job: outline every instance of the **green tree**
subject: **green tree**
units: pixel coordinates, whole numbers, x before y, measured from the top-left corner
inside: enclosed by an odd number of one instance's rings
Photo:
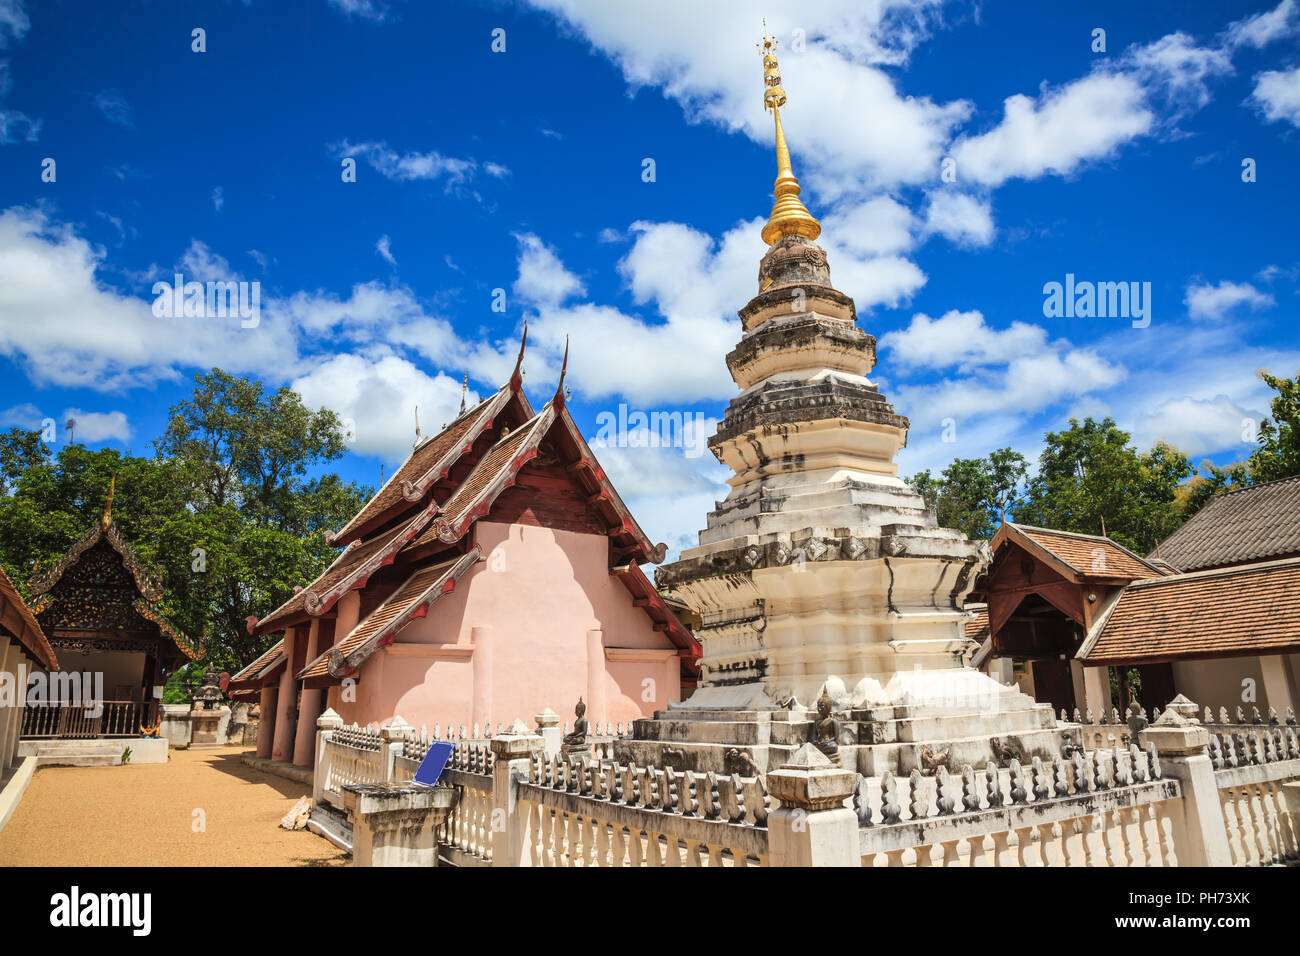
[[[974,539],[989,538],[1016,504],[1027,473],[1027,464],[1023,456],[1007,447],[993,452],[987,457],[975,459],[954,459],[937,478],[928,469],[906,480],[922,495],[928,509],[934,512],[940,526],[953,528]]]
[[[1183,517],[1176,505],[1181,483],[1196,471],[1186,456],[1170,446],[1158,442],[1149,452],[1139,452],[1130,444],[1130,436],[1107,418],[1100,422],[1088,417],[1082,423],[1072,418],[1067,429],[1046,434],[1037,474],[1030,483],[1026,496],[1016,513],[1017,519],[1025,523],[1089,534],[1105,534],[1142,555],[1181,524]]]
[[[142,562],[161,577],[165,595],[161,608],[180,629],[194,638],[206,634],[208,664],[234,671],[265,649],[267,640],[247,634],[246,619],[279,605],[338,556],[324,537],[358,511],[373,491],[332,474],[308,478],[308,470],[339,457],[344,448],[339,419],[332,411],[307,409],[296,394],[284,388],[266,396],[261,385],[217,370],[197,377],[194,395],[172,408],[164,435],[155,442],[156,456],[144,458],[69,443],[51,459],[34,432],[0,435],[0,475],[10,493],[0,499],[0,558],[22,586],[34,571],[55,561],[102,516],[110,481],[116,480],[112,516]]]
[[[1271,418],[1265,418],[1260,424],[1257,437],[1258,446],[1248,460],[1247,467],[1254,482],[1266,482],[1300,475],[1300,371],[1295,378],[1288,379],[1273,375],[1266,370],[1260,370],[1257,374],[1271,388],[1277,392],[1270,404]]]

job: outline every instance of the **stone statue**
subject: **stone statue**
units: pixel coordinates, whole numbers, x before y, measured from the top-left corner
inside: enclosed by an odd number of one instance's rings
[[[588,728],[588,723],[585,717],[586,706],[581,696],[575,706],[575,721],[573,731],[563,736],[564,743],[573,746],[585,745]]]
[[[743,777],[759,777],[761,773],[754,761],[751,754],[747,751],[743,751],[736,747],[731,747],[724,752],[724,767],[727,774],[738,774]]]
[[[921,773],[926,776],[934,776],[940,767],[947,768],[951,747],[938,752],[928,743],[922,745],[919,755]]]
[[[1129,714],[1126,722],[1130,732],[1130,739],[1133,744],[1139,744],[1139,734],[1146,729],[1149,722],[1137,700],[1132,700],[1128,708]]]
[[[1071,759],[1075,754],[1082,754],[1085,752],[1083,747],[1075,742],[1074,737],[1071,732],[1063,732],[1060,751],[1062,759],[1067,760]]]
[[[203,683],[193,696],[193,705],[194,709],[210,710],[216,707],[220,701],[222,696],[217,673],[213,667],[209,666],[204,674]]]
[[[831,715],[832,701],[825,688],[816,703],[818,718],[813,725],[812,743],[836,765],[841,764],[838,748],[839,724]]]
[[[1003,744],[999,737],[991,737],[990,744],[995,760],[1000,764],[1015,759],[1019,759],[1021,755],[1020,751],[1013,744]]]

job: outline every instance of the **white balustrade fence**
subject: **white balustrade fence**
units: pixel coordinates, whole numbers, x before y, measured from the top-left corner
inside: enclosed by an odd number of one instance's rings
[[[1288,802],[1282,787],[1287,781],[1300,780],[1300,736],[1293,727],[1272,726],[1244,731],[1211,734],[1209,748],[1233,865],[1244,866],[1282,864],[1300,859],[1300,807]]]
[[[863,866],[1054,866],[1176,866],[1168,804],[1180,797],[1178,781],[1162,779],[1159,759],[1153,747],[1144,752],[1132,747],[1072,756],[1070,762],[1058,758],[1049,766],[1035,756],[1028,772],[1014,759],[1006,771],[990,763],[980,772],[966,765],[956,778],[942,767],[932,781],[915,771],[902,782],[887,772],[877,790],[861,779],[853,801],[862,825],[859,838]],[[873,825],[873,803],[878,807],[880,822]]]
[[[762,779],[616,764],[613,760],[567,761],[535,757],[530,761],[527,780],[518,784],[518,801],[527,820],[526,838],[531,866],[657,867],[662,866],[738,866],[767,865],[769,857],[766,824],[770,802]]]
[[[1267,865],[1300,860],[1300,734],[1284,723],[1230,724],[1220,733],[1184,716],[1185,708],[1139,735],[1146,747],[1118,743],[1112,734],[1124,725],[1082,725],[1114,742],[1105,748],[1072,751],[1067,759],[974,768],[869,780],[839,769],[812,751],[779,771],[781,790],[771,775],[746,777],[641,766],[612,759],[613,739],[578,756],[546,755],[542,737],[518,722],[489,742],[453,737],[454,749],[439,786],[454,788],[457,796],[435,834],[441,859],[460,866],[686,866],[849,865],[854,858],[862,866],[1086,866]],[[440,732],[417,732],[398,718],[376,731],[322,720],[317,752],[317,806],[342,807],[341,790],[349,784],[408,784]],[[1219,795],[1218,807],[1186,799],[1193,786]],[[834,840],[808,838],[808,821],[815,813]],[[838,845],[849,857],[835,857],[825,847]],[[791,787],[792,778],[819,786]]]

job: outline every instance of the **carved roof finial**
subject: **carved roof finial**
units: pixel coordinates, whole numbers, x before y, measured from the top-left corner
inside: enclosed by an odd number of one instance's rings
[[[565,349],[560,376],[555,395],[552,401],[557,407],[561,407],[565,406],[566,396],[564,385],[565,378],[567,371],[567,362],[569,346],[568,336],[566,335]]]
[[[466,401],[468,385],[468,375],[465,371],[463,380],[461,401],[460,406],[460,414],[463,415],[466,410]]]
[[[527,341],[527,321],[525,320],[523,327],[523,334],[516,364],[514,371],[509,382],[511,388],[516,391],[521,390],[523,376],[522,363]]]

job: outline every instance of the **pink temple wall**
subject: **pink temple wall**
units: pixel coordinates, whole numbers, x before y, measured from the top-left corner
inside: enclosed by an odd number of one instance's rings
[[[355,688],[356,702],[344,701],[341,687],[330,688],[329,703],[347,723],[382,722],[398,713],[413,726],[509,722],[519,716],[531,727],[534,716],[549,706],[567,721],[579,696],[588,701],[590,721],[631,721],[680,699],[680,667],[676,648],[664,634],[654,631],[648,614],[633,606],[631,593],[608,571],[608,538],[527,525],[478,521],[475,527],[476,540],[487,558],[465,573],[453,591],[439,598],[426,616],[407,625],[392,644],[366,660]]]

